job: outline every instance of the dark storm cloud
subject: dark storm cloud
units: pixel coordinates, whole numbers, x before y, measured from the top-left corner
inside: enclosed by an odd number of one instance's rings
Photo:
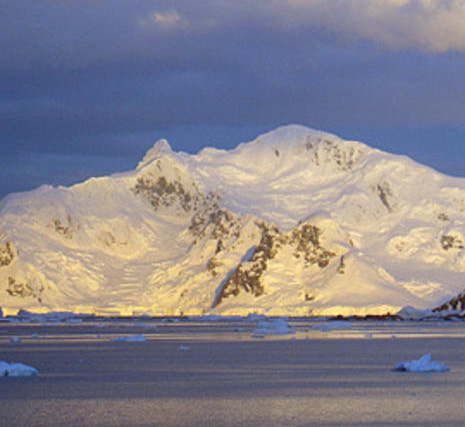
[[[156,137],[175,136],[174,148],[194,152],[204,144],[228,146],[278,125],[297,122],[335,132],[346,131],[352,137],[372,135],[371,141],[388,149],[386,129],[434,129],[439,136],[441,127],[457,130],[456,139],[465,135],[465,86],[463,82],[465,60],[464,1],[391,0],[374,2],[367,0],[200,1],[84,0],[0,0],[0,133],[3,176],[14,167],[30,171],[21,175],[25,185],[4,188],[3,194],[9,190],[29,188],[42,182],[69,183],[91,174],[108,173],[110,165],[132,167]],[[25,153],[35,153],[35,161],[28,161]],[[419,141],[411,144],[421,152]],[[415,148],[407,153],[415,156]]]

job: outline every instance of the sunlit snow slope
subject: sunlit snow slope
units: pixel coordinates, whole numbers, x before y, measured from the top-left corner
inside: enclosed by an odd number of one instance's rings
[[[432,309],[464,290],[465,180],[447,177],[405,157],[388,154],[356,142],[342,140],[336,136],[295,125],[277,129],[229,151],[206,148],[196,155],[173,152],[166,140],[160,140],[150,149],[134,171],[89,180],[69,188],[44,186],[30,192],[10,195],[0,202],[0,305],[5,313],[14,313],[20,309],[36,311],[70,311],[101,314],[245,314],[252,312],[281,315],[378,314],[393,312],[406,305]]]

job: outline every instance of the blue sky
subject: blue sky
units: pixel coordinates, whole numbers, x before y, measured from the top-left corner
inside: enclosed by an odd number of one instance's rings
[[[355,139],[390,152],[405,154],[448,174],[465,176],[465,1],[459,0],[252,0],[153,0],[0,0],[0,198],[9,192],[28,190],[45,183],[67,185],[90,177],[133,168],[156,139],[167,138],[175,150],[194,152],[205,146],[231,148],[277,126],[296,123],[335,133],[346,139]]]

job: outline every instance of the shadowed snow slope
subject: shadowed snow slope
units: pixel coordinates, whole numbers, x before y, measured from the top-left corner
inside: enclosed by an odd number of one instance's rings
[[[465,180],[447,177],[405,157],[388,154],[356,142],[342,140],[336,136],[292,124],[278,129],[229,151],[207,148],[195,155],[173,152],[167,141],[161,139],[150,149],[134,171],[89,180],[69,188],[44,186],[30,192],[10,195],[0,202],[0,304],[7,315],[21,308],[39,312],[56,311],[87,312],[101,314],[148,314],[161,315],[192,314],[245,314],[252,312],[281,315],[385,314],[409,305],[422,309],[434,307],[462,292],[465,267]]]

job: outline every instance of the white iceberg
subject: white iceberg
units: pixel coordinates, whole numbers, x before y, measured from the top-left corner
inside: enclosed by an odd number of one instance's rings
[[[352,328],[352,323],[347,321],[331,321],[331,322],[313,325],[312,326],[313,329],[318,329],[322,332],[330,332],[336,329],[348,329]]]
[[[152,324],[140,323],[136,323],[135,326],[147,329],[157,329],[157,325]]]
[[[268,335],[281,335],[294,334],[296,331],[290,328],[286,321],[283,319],[278,318],[274,319],[263,319],[258,321],[256,327],[253,331],[252,336],[258,337]]]
[[[127,336],[117,337],[111,340],[113,342],[145,342],[146,340],[146,338],[141,334],[137,334],[135,335]]]
[[[0,360],[0,377],[34,377],[38,375],[38,370],[35,368],[19,363],[8,363]]]
[[[408,372],[442,372],[449,371],[449,369],[444,363],[440,362],[435,362],[431,361],[431,354],[426,354],[418,359],[407,362],[402,362],[397,364],[394,369],[397,371]]]

